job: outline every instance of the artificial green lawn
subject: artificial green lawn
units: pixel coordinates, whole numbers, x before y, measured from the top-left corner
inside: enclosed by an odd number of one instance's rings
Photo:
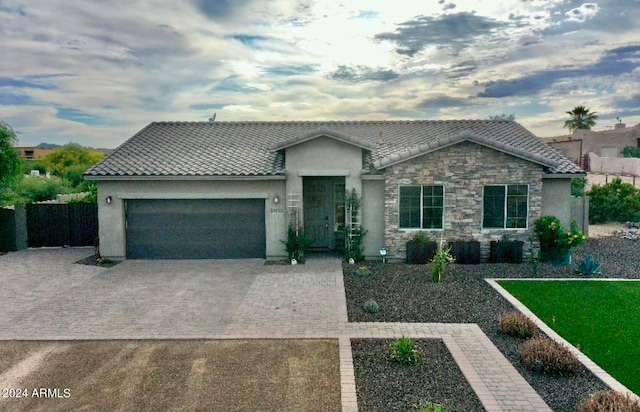
[[[636,394],[640,394],[640,282],[608,281],[530,281],[498,281],[500,285],[512,294],[533,312],[544,322],[574,346],[579,346],[581,351],[615,378]]]

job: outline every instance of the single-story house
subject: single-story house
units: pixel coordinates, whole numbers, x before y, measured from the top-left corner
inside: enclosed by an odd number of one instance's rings
[[[152,122],[84,174],[86,179],[98,181],[100,251],[105,258],[187,258],[256,258],[279,259],[286,256],[284,246],[288,225],[296,218],[316,248],[337,249],[344,247],[345,226],[357,222],[366,233],[363,242],[365,256],[379,257],[380,248],[387,247],[389,259],[404,259],[406,242],[421,230],[433,239],[481,241],[484,259],[488,254],[488,242],[506,235],[513,239],[527,240],[536,219],[549,213],[559,217],[565,226],[570,222],[571,178],[584,177],[584,171],[517,123],[510,121],[459,120],[451,121],[306,121],[252,122]],[[354,189],[361,201],[360,216],[346,223],[345,193]]]

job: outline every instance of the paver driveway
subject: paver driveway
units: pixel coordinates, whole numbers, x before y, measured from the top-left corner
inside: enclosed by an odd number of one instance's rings
[[[0,290],[0,339],[64,339],[219,338],[231,334],[236,335],[265,329],[265,322],[282,336],[288,335],[287,330],[298,335],[303,334],[307,325],[334,327],[338,322],[334,301],[336,296],[335,261],[323,271],[322,260],[306,266],[265,266],[263,260],[125,261],[109,269],[72,263],[93,253],[91,248],[71,249],[32,249],[0,256],[0,276],[3,286]],[[305,276],[304,272],[314,270],[314,276]]]
[[[343,412],[358,411],[350,338],[388,338],[406,335],[414,338],[443,339],[465,376],[488,411],[549,411],[548,407],[475,324],[403,323],[348,323],[340,259],[309,259],[306,265],[288,266],[265,266],[262,260],[126,261],[109,269],[72,264],[78,260],[92,254],[93,249],[74,249],[36,249],[7,254],[0,257],[0,340],[37,340],[187,338],[235,339],[252,338],[338,338],[341,380],[341,402]]]

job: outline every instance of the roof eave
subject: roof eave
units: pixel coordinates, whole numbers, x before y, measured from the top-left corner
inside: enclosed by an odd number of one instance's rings
[[[429,143],[421,145],[414,149],[410,149],[405,151],[374,162],[374,167],[378,170],[398,164],[412,159],[462,142],[469,141],[504,153],[542,166],[554,168],[560,166],[560,163],[532,153],[503,144],[487,138],[475,135],[468,131],[463,131],[457,135],[454,135],[441,139],[434,143]]]
[[[277,151],[291,147],[317,138],[325,136],[344,143],[368,150],[375,150],[376,146],[362,139],[332,130],[325,126],[321,126],[321,127],[302,136],[291,138],[288,139],[273,145],[269,149],[272,151]]]
[[[543,175],[543,179],[567,179],[582,178],[586,177],[587,173],[583,171],[584,172],[571,172],[567,173],[555,172],[545,172]]]

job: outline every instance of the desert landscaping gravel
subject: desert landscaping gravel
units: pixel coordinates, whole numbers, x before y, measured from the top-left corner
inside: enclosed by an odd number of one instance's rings
[[[458,367],[442,340],[416,340],[416,348],[422,353],[418,363],[405,365],[389,361],[389,346],[392,340],[372,339],[352,340],[352,350],[358,390],[358,405],[360,411],[396,411],[401,412],[416,411],[430,402],[444,405],[451,411],[468,411],[481,412],[485,410],[480,401]]]
[[[366,276],[359,276],[356,272],[358,265],[344,265],[345,283],[349,322],[421,322],[476,323],[554,411],[572,411],[581,400],[596,391],[607,388],[599,379],[586,369],[572,377],[560,377],[538,376],[524,367],[520,360],[521,340],[501,334],[497,329],[497,319],[501,314],[515,309],[484,281],[485,278],[532,278],[531,263],[514,264],[450,265],[447,269],[442,284],[431,284],[429,266],[398,263],[382,264],[378,262],[367,262],[371,273]],[[578,277],[574,270],[580,260],[588,253],[600,260],[604,277],[621,278],[640,278],[640,242],[614,237],[592,238],[584,245],[573,250],[573,265],[565,267],[557,267],[540,263],[538,278],[561,278]],[[359,379],[356,383],[359,398],[373,397],[372,403],[381,402],[386,395],[369,386],[371,381]],[[361,308],[368,299],[374,299],[379,305],[379,312],[370,315]],[[444,372],[434,370],[429,373],[439,374]],[[362,371],[356,371],[356,376],[362,376]],[[449,384],[456,386],[457,382]]]

